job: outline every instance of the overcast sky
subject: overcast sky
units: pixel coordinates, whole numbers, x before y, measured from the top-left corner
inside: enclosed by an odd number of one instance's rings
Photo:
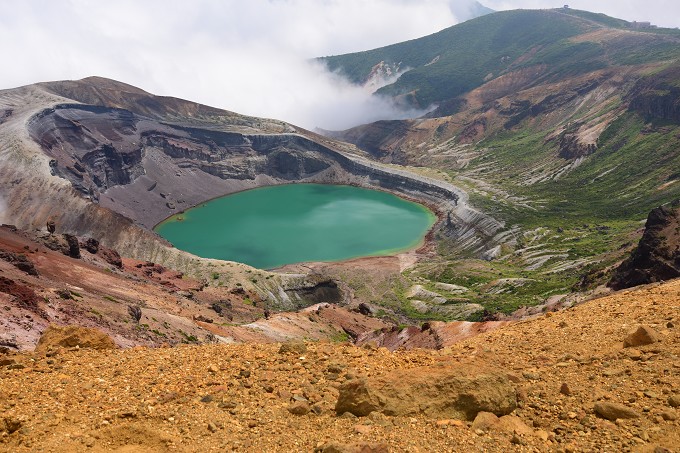
[[[363,88],[353,86],[318,65],[308,63],[312,57],[364,50],[429,34],[459,22],[470,0],[42,0],[0,0],[0,46],[3,55],[0,88],[10,88],[40,81],[82,78],[91,75],[100,75],[129,83],[156,94],[177,96],[245,114],[278,118],[310,128],[340,129],[377,119],[413,115],[419,112],[396,112],[388,102],[375,99]],[[578,0],[568,2],[574,8],[589,9],[629,20],[648,20],[663,26],[680,27],[680,0]],[[481,3],[494,9],[562,7],[563,2],[539,0],[488,0]]]

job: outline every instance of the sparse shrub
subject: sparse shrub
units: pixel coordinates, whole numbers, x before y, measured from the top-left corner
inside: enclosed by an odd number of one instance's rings
[[[130,305],[132,306],[128,306],[128,312],[133,319],[137,322],[139,322],[142,316],[142,311],[140,307],[138,306],[134,306]]]

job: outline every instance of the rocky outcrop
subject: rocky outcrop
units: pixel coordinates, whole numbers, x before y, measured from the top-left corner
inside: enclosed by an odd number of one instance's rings
[[[473,420],[479,412],[490,412],[499,416],[511,413],[517,406],[515,390],[505,374],[501,370],[468,366],[447,368],[424,368],[409,370],[398,370],[384,376],[370,379],[356,379],[342,385],[335,409],[339,415],[348,412],[358,416],[366,416],[375,411],[392,416],[425,415],[429,417],[449,418]]]
[[[396,174],[378,166],[351,157],[300,135],[252,135],[167,124],[139,116],[125,110],[102,107],[64,104],[45,110],[31,119],[28,129],[32,137],[52,159],[50,163],[53,174],[69,180],[73,186],[84,195],[147,226],[151,227],[173,213],[173,208],[185,209],[211,198],[263,184],[256,180],[266,175],[269,184],[293,181],[309,181],[329,183],[356,182],[362,185],[374,186],[418,196],[456,202],[458,197],[455,191],[407,174]]]
[[[646,77],[639,81],[633,88],[628,96],[629,104],[629,109],[637,112],[647,119],[659,119],[670,120],[677,124],[680,123],[680,87],[677,86],[677,81],[680,76],[680,67],[674,66],[655,74]]]
[[[358,345],[371,344],[380,347],[384,347],[392,351],[403,349],[409,350],[418,348],[435,349],[442,349],[474,336],[497,329],[510,323],[509,321],[497,321],[475,322],[460,321],[446,322],[433,321],[424,323],[420,327],[411,326],[402,328],[394,326],[368,332],[358,337],[356,342]]]
[[[569,160],[585,157],[594,153],[597,149],[597,145],[594,143],[583,143],[578,134],[568,133],[563,133],[560,137],[558,147],[559,145],[559,150],[558,155],[563,158]]]
[[[108,263],[120,269],[123,267],[122,257],[120,255],[116,250],[106,247],[100,246],[98,250],[97,255],[104,259]]]
[[[384,120],[365,125],[360,126],[344,131],[323,131],[327,136],[343,140],[354,144],[368,153],[377,160],[394,163],[403,163],[403,156],[399,156],[399,142],[409,135],[412,130],[411,128],[414,122],[409,120]]]
[[[673,204],[656,208],[649,214],[643,235],[637,247],[632,253],[616,270],[608,285],[616,290],[680,277],[680,199]]]
[[[42,334],[36,348],[36,353],[44,353],[52,349],[60,347],[71,348],[75,347],[100,350],[117,348],[115,342],[107,335],[96,329],[77,326],[69,326],[61,327],[54,325],[50,325]]]
[[[32,261],[31,261],[23,254],[19,254],[7,251],[0,250],[0,259],[8,262],[12,264],[19,269],[25,272],[29,275],[37,276],[39,275],[38,271]]]
[[[70,234],[64,234],[63,236],[65,240],[68,245],[68,250],[67,255],[73,258],[80,258],[81,256],[80,250],[79,243],[78,239],[74,236]]]
[[[115,250],[101,245],[99,241],[93,238],[85,238],[80,241],[80,248],[85,250],[94,255],[97,255],[103,259],[108,263],[118,268],[122,268],[123,265],[121,255]]]

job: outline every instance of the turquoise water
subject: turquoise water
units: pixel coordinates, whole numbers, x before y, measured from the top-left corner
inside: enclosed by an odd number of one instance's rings
[[[253,189],[216,199],[169,218],[154,229],[176,247],[202,257],[242,262],[258,268],[271,268],[293,263],[312,261],[334,261],[364,256],[385,255],[415,247],[419,244],[436,219],[433,213],[421,205],[404,200],[388,193],[348,186],[309,184],[293,184]]]

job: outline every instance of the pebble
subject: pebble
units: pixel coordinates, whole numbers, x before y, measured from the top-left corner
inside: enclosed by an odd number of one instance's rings
[[[661,412],[661,417],[666,421],[674,421],[678,419],[678,416],[675,410],[671,409],[668,409]]]
[[[668,403],[671,407],[675,408],[680,407],[680,395],[676,394],[677,395],[673,395],[668,398]]]
[[[560,388],[560,394],[567,396],[571,396],[572,394],[571,390],[568,384],[563,382]]]

